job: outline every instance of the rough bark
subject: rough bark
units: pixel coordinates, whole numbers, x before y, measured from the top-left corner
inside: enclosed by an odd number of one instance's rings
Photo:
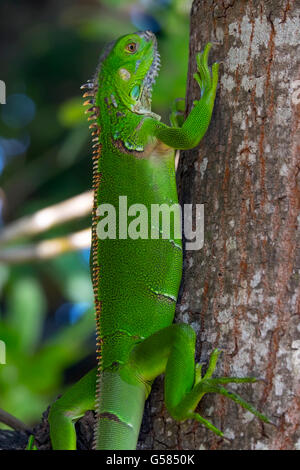
[[[24,450],[28,441],[29,435],[25,432],[20,431],[4,430],[0,430],[0,450]]]
[[[202,250],[186,252],[181,300],[176,320],[190,323],[197,333],[197,360],[206,362],[212,350],[217,347],[223,349],[216,375],[258,376],[265,379],[260,384],[231,387],[275,421],[278,426],[265,425],[235,404],[219,396],[205,396],[198,411],[225,432],[232,442],[223,441],[198,424],[190,421],[179,424],[170,418],[163,404],[163,378],[156,381],[146,406],[139,447],[157,449],[300,449],[300,398],[299,237],[299,95],[299,13],[293,0],[249,1],[213,1],[195,0],[191,12],[190,64],[187,93],[188,111],[194,99],[199,99],[199,89],[192,77],[195,70],[195,53],[209,41],[217,43],[209,59],[221,61],[220,80],[212,122],[206,135],[198,148],[181,154],[178,175],[181,203],[205,204],[205,242]],[[90,448],[93,414],[89,414],[77,426],[83,448]],[[35,432],[41,446],[49,448],[47,417]]]

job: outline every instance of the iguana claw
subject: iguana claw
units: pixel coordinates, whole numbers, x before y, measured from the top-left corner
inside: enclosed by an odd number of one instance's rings
[[[212,46],[209,42],[205,47],[203,52],[196,53],[197,71],[193,76],[198,83],[200,87],[201,93],[201,97],[206,93],[213,92],[214,97],[215,93],[218,81],[218,75],[219,63],[215,62],[212,66],[212,73],[210,70],[208,63],[208,58],[209,52]]]

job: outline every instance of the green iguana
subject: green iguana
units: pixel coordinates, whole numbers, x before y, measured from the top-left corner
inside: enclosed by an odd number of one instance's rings
[[[186,324],[172,324],[182,272],[182,251],[181,238],[175,235],[176,213],[168,237],[126,237],[128,226],[123,227],[116,216],[116,230],[99,240],[99,224],[109,207],[119,208],[119,196],[126,196],[128,208],[134,205],[136,211],[142,205],[150,210],[152,205],[166,204],[170,206],[178,202],[175,178],[174,149],[190,149],[197,145],[206,132],[212,115],[218,79],[218,63],[213,63],[211,72],[208,66],[208,56],[211,44],[207,44],[203,53],[196,54],[197,72],[194,76],[200,86],[201,96],[180,128],[178,123],[182,116],[174,110],[171,121],[176,125],[171,127],[160,122],[160,117],[151,111],[152,86],[158,73],[160,62],[155,35],[148,30],[124,36],[109,45],[100,58],[100,63],[94,78],[83,86],[89,107],[93,142],[93,177],[94,199],[92,231],[91,267],[96,314],[98,371],[92,370],[52,405],[49,416],[51,441],[54,449],[76,449],[75,423],[87,410],[96,409],[96,421],[94,449],[136,449],[145,401],[150,392],[152,382],[160,374],[165,373],[165,403],[170,416],[179,421],[194,419],[220,436],[222,432],[194,411],[205,393],[219,393],[233,400],[264,421],[269,420],[237,395],[222,386],[228,383],[256,382],[256,378],[211,378],[220,352],[214,349],[205,376],[201,372],[201,364],[195,364],[195,331]],[[156,227],[162,235],[164,227]]]

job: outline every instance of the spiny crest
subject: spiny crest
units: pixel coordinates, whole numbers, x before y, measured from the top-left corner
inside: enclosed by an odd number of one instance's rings
[[[92,275],[92,280],[94,295],[94,299],[96,323],[96,335],[97,339],[96,344],[98,366],[97,371],[96,396],[96,402],[95,407],[98,415],[99,403],[99,386],[100,374],[102,366],[101,355],[101,335],[100,326],[101,304],[97,297],[97,292],[99,283],[100,269],[98,258],[97,239],[96,226],[97,228],[98,219],[96,211],[98,205],[97,202],[97,196],[100,184],[101,176],[98,170],[98,164],[101,151],[101,146],[99,140],[100,132],[100,128],[96,120],[89,126],[92,131],[93,153],[92,151],[93,169],[93,182],[94,198],[92,216],[92,242],[91,247],[93,264]],[[86,90],[83,95],[84,98],[89,98],[84,101],[84,106],[90,106],[84,113],[92,113],[88,118],[88,120],[95,120],[99,115],[99,107],[95,106],[95,100],[98,89],[98,86],[96,80],[88,80],[86,84],[82,85],[81,89]],[[96,449],[98,438],[98,425],[95,426],[93,448]]]
[[[99,115],[99,107],[95,106],[96,97],[98,90],[98,77],[102,62],[108,55],[112,49],[116,41],[113,41],[107,45],[100,57],[98,66],[95,73],[93,79],[89,80],[79,88],[84,91],[83,98],[90,98],[84,101],[83,105],[86,106],[92,106],[86,110],[84,114],[93,113],[88,117],[88,121],[96,120]],[[88,127],[93,130],[92,135],[95,135],[95,129],[99,131],[97,134],[100,135],[100,130],[98,124],[94,122]]]
[[[98,89],[98,86],[95,80],[88,80],[85,84],[81,86],[81,90],[88,90],[83,93],[83,98],[90,98],[85,100],[83,104],[85,106],[89,106],[89,108],[85,110],[85,114],[92,113],[88,117],[88,121],[92,121],[96,120],[99,115],[100,111],[98,106],[95,106],[95,100]],[[99,146],[99,141],[100,129],[97,122],[92,122],[89,127],[92,131],[92,136],[97,136],[97,149]],[[95,143],[92,147],[95,148]],[[96,141],[93,139],[94,143]],[[96,151],[100,150],[100,148]]]
[[[92,80],[87,80],[87,82],[80,87],[83,90],[88,90],[83,93],[83,98],[89,97],[93,97],[92,98],[91,100],[85,100],[84,105],[90,104],[94,104],[95,103],[95,99],[98,89],[98,83],[97,81],[102,62],[108,55],[112,49],[116,41],[113,41],[107,45],[100,57],[98,65],[93,78]]]

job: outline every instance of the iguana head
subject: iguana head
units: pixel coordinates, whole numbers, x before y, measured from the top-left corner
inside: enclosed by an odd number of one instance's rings
[[[119,100],[129,109],[134,112],[140,114],[146,114],[151,112],[151,101],[152,87],[159,70],[160,62],[159,54],[157,48],[157,43],[155,35],[150,31],[143,31],[123,36],[113,43],[108,46],[100,59],[100,63],[95,81],[100,88],[106,84],[102,82],[106,80],[112,84],[114,91],[113,98],[108,96],[109,101],[113,100],[113,105],[117,108]]]

